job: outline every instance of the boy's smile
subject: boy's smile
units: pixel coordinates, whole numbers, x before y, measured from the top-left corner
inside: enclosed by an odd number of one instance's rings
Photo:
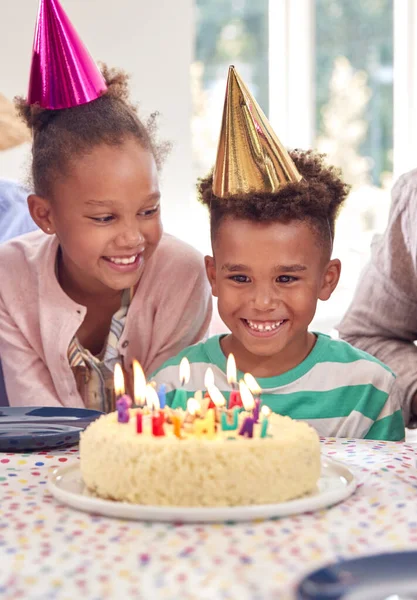
[[[265,223],[227,217],[221,222],[213,240],[214,258],[206,257],[207,271],[214,295],[218,297],[218,309],[220,315],[232,334],[222,339],[222,347],[225,354],[233,351],[239,370],[248,371],[259,377],[269,377],[285,372],[299,364],[310,352],[315,342],[315,336],[307,331],[314,316],[318,299],[327,300],[336,286],[340,272],[340,263],[337,259],[330,261],[324,245],[320,245],[319,235],[308,222],[294,221],[283,223],[278,221]]]

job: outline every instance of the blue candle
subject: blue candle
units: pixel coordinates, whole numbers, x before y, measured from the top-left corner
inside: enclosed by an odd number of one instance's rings
[[[161,384],[159,387],[158,392],[157,392],[161,409],[165,407],[166,405],[166,386],[165,384]]]

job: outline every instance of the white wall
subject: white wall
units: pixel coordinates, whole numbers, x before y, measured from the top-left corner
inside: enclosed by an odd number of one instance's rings
[[[190,116],[191,104],[189,70],[193,55],[194,29],[193,0],[60,0],[70,19],[95,60],[102,60],[113,66],[122,67],[132,75],[131,87],[133,100],[140,103],[141,113],[146,115],[156,110],[162,114],[160,131],[162,138],[171,140],[175,146],[162,174],[165,229],[185,237],[183,220],[190,203],[192,191]],[[11,99],[18,94],[26,95],[30,65],[32,43],[39,0],[0,0],[0,91]],[[23,178],[29,158],[27,146],[0,153],[0,177]]]

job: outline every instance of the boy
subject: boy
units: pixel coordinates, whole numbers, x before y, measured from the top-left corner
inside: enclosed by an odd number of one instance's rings
[[[187,349],[165,363],[154,375],[156,383],[166,383],[168,403],[172,402],[175,388],[179,387],[178,366],[184,355],[191,362],[191,379],[185,387],[190,398],[197,390],[203,390],[206,368],[212,366],[216,385],[227,396],[230,389],[226,375],[226,359],[230,353],[234,354],[240,379],[246,371],[254,376],[262,389],[262,402],[278,413],[309,422],[323,436],[400,440],[404,439],[404,428],[394,376],[388,368],[376,359],[344,342],[307,330],[315,314],[317,300],[328,300],[339,281],[341,262],[331,258],[336,215],[348,192],[348,187],[340,179],[335,169],[325,165],[322,156],[311,152],[294,151],[289,154],[280,146],[264,116],[232,68],[229,78],[223,125],[215,171],[199,182],[200,201],[209,208],[213,257],[205,257],[206,269],[213,293],[218,299],[219,315],[232,333],[215,337]]]

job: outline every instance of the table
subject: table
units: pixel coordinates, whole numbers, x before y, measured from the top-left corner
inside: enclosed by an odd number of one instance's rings
[[[234,600],[292,600],[295,583],[308,571],[332,560],[390,550],[417,549],[417,448],[403,443],[356,440],[337,440],[329,438],[322,441],[322,452],[350,465],[360,479],[360,487],[352,497],[337,506],[314,513],[274,520],[235,524],[184,525],[149,524],[89,515],[59,504],[49,493],[46,486],[48,469],[78,459],[78,448],[32,454],[0,454],[0,551],[0,598],[5,599],[46,600],[76,600],[130,599],[159,600],[217,599]]]

